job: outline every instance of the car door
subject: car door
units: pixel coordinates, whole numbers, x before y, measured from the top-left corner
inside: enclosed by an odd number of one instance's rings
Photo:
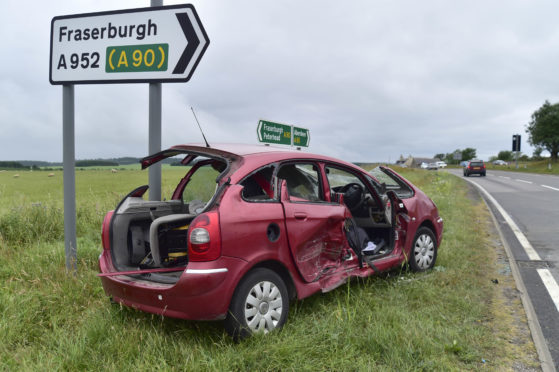
[[[303,279],[307,282],[313,282],[336,272],[340,265],[343,250],[346,245],[343,230],[343,225],[346,215],[346,207],[337,203],[330,203],[325,200],[324,187],[319,166],[311,162],[283,163],[276,175],[280,184],[281,200],[285,215],[285,221],[290,249],[296,266]]]

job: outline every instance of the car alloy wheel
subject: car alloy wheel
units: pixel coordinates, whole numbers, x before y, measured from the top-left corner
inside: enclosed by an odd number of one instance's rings
[[[228,315],[225,321],[225,327],[228,332],[236,340],[244,338],[248,336],[252,333],[268,333],[282,326],[285,322],[289,308],[289,299],[287,289],[283,281],[279,275],[273,271],[263,268],[257,268],[247,274],[238,286],[232,299]]]
[[[418,272],[428,270],[434,266],[437,254],[437,247],[435,238],[433,233],[428,227],[422,227],[418,229],[414,240],[412,248],[411,256],[409,260],[409,264],[412,270]]]

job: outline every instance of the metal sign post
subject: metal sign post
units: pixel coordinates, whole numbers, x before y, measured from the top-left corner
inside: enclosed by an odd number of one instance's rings
[[[63,153],[64,175],[64,217],[66,264],[68,270],[77,270],[75,176],[74,88],[74,84],[140,83],[149,83],[149,139],[148,150],[150,155],[161,151],[161,82],[188,82],[209,44],[209,39],[193,6],[189,4],[162,6],[162,0],[151,0],[151,8],[143,8],[61,16],[54,17],[51,22],[49,81],[54,85],[63,85]],[[149,171],[150,200],[161,200],[161,166],[152,166]]]
[[[64,222],[65,244],[66,267],[68,271],[77,271],[77,255],[76,232],[76,212],[75,189],[75,140],[74,107],[74,85],[63,85],[63,177],[64,199]]]
[[[148,150],[148,154],[151,155],[161,151],[162,135],[161,123],[162,113],[162,88],[161,83],[149,83],[149,129]],[[148,170],[149,200],[152,201],[156,201],[161,200],[161,164],[158,163],[151,166]],[[151,0],[151,7],[163,6],[163,0]]]

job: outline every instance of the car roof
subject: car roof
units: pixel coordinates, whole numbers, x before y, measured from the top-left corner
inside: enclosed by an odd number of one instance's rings
[[[273,146],[232,143],[222,143],[212,144],[211,147],[207,147],[203,144],[198,143],[194,144],[186,144],[173,146],[168,150],[178,150],[182,152],[190,152],[217,156],[229,158],[238,158],[265,157],[272,160],[295,159],[313,159],[341,163],[355,167],[355,165],[339,159],[328,156],[311,153],[293,149]]]
[[[174,146],[162,152],[174,152],[193,153],[201,156],[218,157],[225,158],[239,165],[234,167],[234,173],[230,174],[232,183],[235,183],[250,171],[266,164],[283,161],[298,160],[303,160],[318,161],[337,164],[349,167],[362,172],[367,173],[364,169],[356,165],[343,160],[324,155],[316,154],[293,149],[273,146],[232,143],[221,143],[211,144],[211,147],[206,147],[205,144],[198,143],[194,144],[186,144]],[[149,157],[145,159],[149,162]]]

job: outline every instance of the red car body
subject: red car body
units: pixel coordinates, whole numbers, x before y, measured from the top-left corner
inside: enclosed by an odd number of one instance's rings
[[[281,326],[286,318],[290,298],[302,299],[320,291],[328,291],[342,284],[350,277],[363,277],[391,269],[409,261],[411,268],[419,271],[431,268],[435,263],[437,248],[442,241],[443,222],[434,204],[423,192],[388,168],[378,168],[375,176],[352,164],[330,157],[265,146],[223,144],[210,148],[200,145],[179,145],[143,159],[143,168],[170,156],[184,155],[182,163],[191,167],[176,189],[171,200],[156,202],[140,199],[148,186],[137,188],[104,218],[102,233],[103,249],[99,259],[101,281],[106,294],[116,302],[148,312],[171,317],[198,320],[225,319],[231,323],[232,335],[239,334],[239,328],[259,329],[250,325],[250,313],[266,314],[270,306],[281,303],[265,331]],[[218,174],[214,193],[207,202],[198,203],[185,196],[193,174],[210,167]],[[348,239],[351,221],[373,241],[384,249],[370,256],[356,250]],[[263,283],[276,300],[259,301],[254,310],[248,311],[246,291],[257,289],[256,284],[243,284],[263,274],[267,279],[258,279],[253,283]],[[229,319],[237,307],[248,314],[245,323]]]

